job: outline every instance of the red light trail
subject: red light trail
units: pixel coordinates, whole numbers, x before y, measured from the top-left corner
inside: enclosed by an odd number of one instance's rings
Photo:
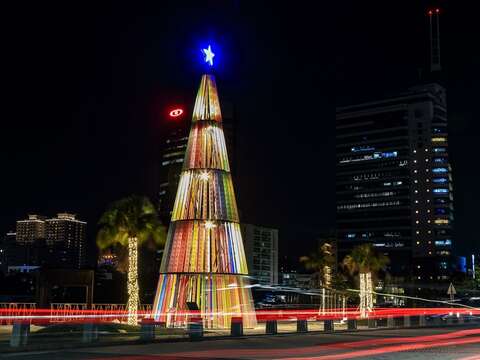
[[[128,311],[122,310],[96,310],[50,309],[0,309],[0,324],[8,322],[19,321],[29,321],[35,323],[60,322],[110,322],[128,317]],[[329,309],[327,313],[322,314],[318,309],[313,309],[295,310],[291,309],[277,310],[257,310],[255,314],[258,322],[264,322],[268,320],[289,321],[294,321],[298,319],[318,321],[327,320],[335,320],[360,319],[360,312],[355,308],[349,308],[345,309],[339,308],[337,309]],[[447,307],[443,308],[379,308],[369,313],[369,319],[384,319],[388,317],[421,316],[465,316],[480,315],[480,309]],[[155,315],[150,311],[138,311],[138,315],[140,319],[149,320]],[[192,317],[199,316],[199,311],[186,311],[177,313],[178,315]],[[214,316],[217,314],[213,313],[210,315]],[[235,316],[238,314],[230,314]]]
[[[253,349],[246,348],[226,349],[212,349],[196,351],[187,351],[161,355],[138,356],[125,357],[126,360],[135,359],[165,359],[186,358],[199,359],[222,358],[254,358],[294,360],[338,360],[372,356],[409,351],[423,350],[443,347],[476,344],[480,343],[480,329],[467,329],[469,330],[455,331],[438,335],[385,338],[335,343],[329,343],[313,346],[293,347],[278,349],[261,348]],[[476,360],[480,359],[479,355],[463,357],[457,360]]]

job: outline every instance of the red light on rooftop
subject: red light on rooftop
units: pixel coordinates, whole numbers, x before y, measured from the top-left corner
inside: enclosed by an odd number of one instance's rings
[[[439,8],[436,8],[435,11],[437,14],[441,11],[440,10]]]
[[[179,116],[183,114],[184,110],[180,108],[176,108],[178,109],[174,109],[169,112],[169,116],[174,118]]]
[[[429,10],[428,13],[429,16],[432,16],[433,15],[433,11],[431,10]]]

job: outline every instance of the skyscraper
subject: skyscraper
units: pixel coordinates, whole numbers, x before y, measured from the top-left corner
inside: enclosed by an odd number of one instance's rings
[[[420,282],[447,279],[451,270],[453,204],[451,168],[448,155],[447,114],[445,89],[439,84],[431,83],[414,87],[404,94],[379,101],[338,108],[336,129],[337,150],[337,228],[339,261],[343,258],[353,246],[363,243],[371,243],[391,258],[390,271],[396,277],[410,277]]]
[[[222,123],[222,118],[215,80],[212,75],[203,75],[196,99],[189,138],[163,257],[161,265],[158,286],[153,309],[157,320],[165,321],[168,326],[185,324],[187,320],[184,314],[191,302],[198,306],[205,326],[209,328],[225,328],[230,326],[231,316],[242,316],[245,326],[253,326],[255,321],[252,297],[246,276],[248,272],[239,221]]]
[[[163,224],[168,224],[171,218],[175,196],[182,168],[188,141],[188,130],[185,122],[183,119],[184,113],[177,116],[175,122],[168,124],[169,129],[169,134],[163,146],[160,168],[159,210],[159,214]]]

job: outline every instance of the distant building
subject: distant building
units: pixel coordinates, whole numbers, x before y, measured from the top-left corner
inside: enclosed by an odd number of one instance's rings
[[[279,284],[282,286],[297,288],[306,289],[312,288],[313,283],[312,274],[305,274],[293,272],[281,272],[279,276],[280,278]]]
[[[389,271],[393,276],[413,279],[419,282],[447,280],[452,270],[452,257],[453,239],[452,235],[453,211],[452,171],[448,153],[447,115],[445,90],[440,84],[432,83],[411,88],[408,92],[384,100],[338,108],[336,115],[337,163],[336,178],[338,256],[339,262],[356,245],[370,243],[391,258]]]
[[[250,224],[242,224],[242,233],[248,267],[250,276],[254,277],[260,284],[278,284],[278,229],[269,228]]]
[[[11,266],[36,266],[39,264],[40,252],[39,244],[43,243],[43,238],[38,236],[34,236],[31,232],[26,242],[25,234],[29,233],[25,229],[29,227],[28,225],[24,227],[23,238],[21,242],[17,240],[16,232],[12,231],[5,234],[3,243],[0,247],[3,254],[3,259],[0,258],[1,263],[0,267],[4,273],[8,273]],[[17,224],[17,228],[23,228]],[[36,238],[35,242],[30,240]]]
[[[37,266],[51,268],[79,269],[85,266],[86,240],[86,222],[76,219],[75,215],[67,213],[59,213],[56,218],[48,218],[37,215],[29,215],[28,219],[16,221],[16,232],[11,232],[7,233],[4,243],[1,248],[5,253],[3,257],[4,263],[3,265],[7,270],[11,268],[17,271],[21,267],[36,268]]]
[[[66,213],[58,213],[56,217],[45,220],[45,238],[46,244],[54,258],[51,259],[50,263],[55,266],[60,267],[77,268],[79,269],[85,266],[86,244],[86,222],[78,220],[74,214]]]
[[[7,273],[8,267],[7,258],[8,248],[7,241],[9,232],[7,235],[1,237],[0,240],[0,272],[5,273],[3,274]],[[15,242],[15,237],[14,240]]]
[[[28,219],[22,220],[18,220],[16,223],[16,239],[17,243],[22,244],[31,244],[40,239],[45,239],[45,217],[33,214],[32,215],[28,215]]]

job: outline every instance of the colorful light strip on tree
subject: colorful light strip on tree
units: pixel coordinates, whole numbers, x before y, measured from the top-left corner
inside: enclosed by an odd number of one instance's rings
[[[250,288],[246,276],[248,271],[240,228],[237,207],[222,126],[220,106],[214,76],[203,74],[194,109],[192,123],[184,164],[180,179],[160,271],[160,276],[153,309],[155,320],[165,322],[169,326],[185,326],[189,320],[187,314],[187,302],[197,303],[205,328],[230,328],[231,317],[242,317],[245,327],[255,326],[256,320]]]
[[[208,170],[202,171],[198,170],[189,170],[182,172],[179,183],[177,195],[174,206],[172,216],[172,221],[192,219],[221,220],[239,221],[236,203],[231,176],[230,174],[222,171],[214,171]]]
[[[222,120],[220,106],[215,81],[213,76],[209,75],[204,75],[202,77],[200,86],[198,90],[193,113],[192,122],[204,120],[211,120],[220,123]]]
[[[202,168],[219,169],[227,171],[230,171],[228,160],[226,145],[223,131],[217,124],[204,121],[199,121],[193,125],[190,134],[184,164],[184,169]]]
[[[200,314],[209,314],[204,319],[204,326],[208,328],[230,328],[231,317],[243,317],[244,327],[255,327],[256,320],[253,310],[251,294],[247,279],[241,275],[219,274],[160,274],[156,300],[154,308],[160,315],[160,321],[165,321],[168,327],[183,326],[188,320],[184,312],[177,312],[176,309],[187,309],[187,302],[193,302],[199,304]]]
[[[214,223],[213,227],[206,226],[206,221],[175,221],[169,229],[168,237],[168,241],[169,246],[164,250],[165,254],[160,269],[160,273],[185,273],[200,272],[229,273],[248,274],[239,223],[222,222]],[[171,238],[175,235],[175,241]]]

